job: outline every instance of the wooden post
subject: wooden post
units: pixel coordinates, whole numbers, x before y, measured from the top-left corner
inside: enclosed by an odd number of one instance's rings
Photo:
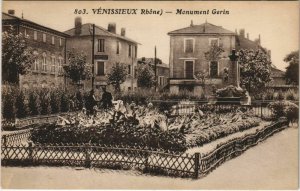
[[[195,153],[194,157],[194,161],[195,167],[194,171],[195,175],[194,173],[194,178],[197,179],[199,174],[199,167],[200,159],[199,161],[200,157],[200,153]]]
[[[89,151],[90,150],[89,147],[86,147],[85,150],[85,166],[86,168],[90,168],[91,167],[91,163]]]
[[[33,147],[32,142],[29,142],[28,145],[28,161],[29,163],[33,163]]]

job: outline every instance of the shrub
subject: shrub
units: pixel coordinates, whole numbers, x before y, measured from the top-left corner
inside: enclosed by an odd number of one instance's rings
[[[15,105],[16,99],[15,95],[16,95],[12,89],[8,89],[5,93],[4,91],[2,95],[3,103],[3,111],[2,109],[3,118],[7,119],[8,120],[14,120],[16,116],[16,109]]]
[[[41,108],[39,96],[36,91],[32,90],[34,91],[30,91],[29,94],[29,104],[28,104],[31,116],[32,115],[40,115],[41,111]]]
[[[75,107],[75,103],[73,101],[73,100],[70,99],[68,95],[64,93],[62,93],[60,98],[61,106],[61,110],[62,112],[66,112],[70,111],[70,105],[71,105],[72,105],[71,111],[72,109],[72,111],[76,109],[73,108]],[[70,104],[70,101],[72,101],[73,103],[71,104]]]
[[[41,113],[42,115],[46,115],[51,114],[51,106],[50,102],[51,102],[50,94],[49,90],[45,89],[43,89],[39,91],[39,95],[41,108]]]
[[[16,100],[16,106],[17,112],[16,114],[18,118],[23,118],[27,116],[28,116],[29,111],[28,110],[28,106],[25,102],[26,100],[25,95],[23,91],[18,91],[17,97]]]
[[[266,93],[263,95],[263,98],[266,100],[273,100],[274,98],[274,90],[272,89],[267,89]]]
[[[298,100],[298,94],[293,90],[289,89],[285,94],[285,99],[288,100]]]
[[[275,99],[278,100],[284,100],[285,97],[282,91],[280,90],[277,95]]]
[[[272,103],[271,103],[267,106],[271,109],[273,116],[273,118],[278,119],[281,117],[287,117],[288,121],[291,122],[296,121],[298,118],[299,109],[298,105],[295,104],[289,101],[277,101]]]
[[[58,113],[61,111],[61,98],[60,94],[61,94],[59,90],[54,89],[54,91],[53,89],[50,93],[50,99],[51,111],[53,114]]]

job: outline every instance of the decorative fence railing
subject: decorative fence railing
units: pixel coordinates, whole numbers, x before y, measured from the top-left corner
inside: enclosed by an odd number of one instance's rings
[[[272,116],[272,112],[267,106],[269,102],[268,103],[262,102],[254,102],[250,105],[240,105],[240,102],[232,102],[220,101],[216,104],[210,104],[209,102],[203,101],[186,101],[188,102],[180,101],[175,101],[155,100],[150,101],[161,110],[165,110],[168,111],[171,116],[195,114],[194,113],[200,110],[204,112],[223,113],[231,112],[235,112],[239,110],[252,110],[255,116],[257,116],[263,118],[271,118]]]
[[[17,128],[21,128],[27,126],[35,124],[47,123],[51,123],[56,121],[58,117],[59,116],[63,116],[73,114],[73,112],[69,112],[65,113],[61,113],[48,115],[44,115],[29,117],[24,118],[20,119],[16,119],[14,123],[14,124]],[[2,120],[2,126],[10,125],[11,121]]]
[[[1,138],[1,144],[2,146],[17,145],[27,142],[29,137],[30,137],[32,128],[28,128],[30,129],[27,129],[11,132],[7,134],[2,135]]]
[[[250,147],[265,139],[276,132],[284,129],[286,125],[288,125],[286,120],[281,120],[276,123],[265,128],[264,129],[246,137],[236,139],[226,144],[220,146],[210,153],[202,156],[198,153],[192,155],[186,154],[170,153],[166,153],[159,151],[155,151],[144,148],[138,148],[110,147],[94,145],[34,145],[30,144],[26,146],[20,145],[2,146],[1,151],[1,157],[2,165],[58,165],[94,167],[107,168],[116,168],[123,169],[136,168],[141,170],[144,172],[183,177],[189,177],[198,178],[199,174],[203,176],[207,174],[226,160],[238,155]]]
[[[211,152],[210,153],[200,157],[199,166],[199,173],[203,176],[207,174],[224,162],[229,159],[239,155],[246,150],[251,147],[258,144],[258,142],[265,140],[267,138],[277,132],[281,130],[282,130],[288,126],[288,122],[285,120],[279,120],[279,121],[269,126],[260,131],[258,131],[254,134],[247,135],[247,136],[235,139],[225,144],[221,145]]]

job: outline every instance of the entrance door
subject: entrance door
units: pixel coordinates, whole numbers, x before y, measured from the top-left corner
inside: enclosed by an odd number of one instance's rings
[[[192,61],[185,61],[185,78],[192,79],[193,79],[194,75],[194,62]]]

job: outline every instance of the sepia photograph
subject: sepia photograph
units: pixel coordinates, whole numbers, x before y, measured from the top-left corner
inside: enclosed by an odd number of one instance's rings
[[[166,190],[295,190],[299,189],[299,133],[298,129],[299,107],[299,1],[75,1],[2,1],[1,60],[1,189],[93,189]]]

